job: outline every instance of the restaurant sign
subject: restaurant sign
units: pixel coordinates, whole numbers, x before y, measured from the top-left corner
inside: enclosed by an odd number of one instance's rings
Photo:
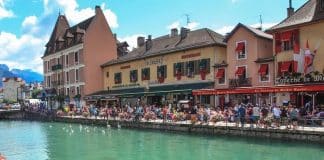
[[[135,83],[133,84],[125,84],[112,86],[112,88],[122,88],[135,87],[140,86],[140,84],[139,83]]]
[[[297,84],[314,83],[324,83],[324,75],[322,74],[319,74],[315,75],[304,76],[296,77],[285,77],[277,78],[275,81],[276,84]]]

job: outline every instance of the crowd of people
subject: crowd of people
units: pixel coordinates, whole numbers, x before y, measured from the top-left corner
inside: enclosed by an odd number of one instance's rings
[[[58,116],[78,116],[109,119],[135,121],[140,121],[161,120],[164,122],[170,122],[189,121],[196,124],[206,124],[220,122],[229,123],[233,123],[237,126],[243,127],[246,123],[251,127],[269,128],[267,127],[277,128],[283,126],[287,128],[296,129],[299,123],[303,122],[304,126],[310,123],[321,125],[324,125],[323,118],[324,120],[324,111],[320,111],[317,107],[315,108],[311,107],[306,104],[305,107],[298,108],[291,104],[279,106],[268,104],[261,105],[248,103],[246,104],[241,103],[227,106],[225,107],[210,107],[200,104],[190,105],[189,107],[179,106],[174,107],[168,104],[164,105],[148,105],[138,102],[137,104],[132,106],[128,104],[121,107],[116,105],[114,106],[95,104],[88,104],[80,108],[75,107],[72,105],[56,112]],[[318,119],[320,121],[314,121],[314,119]]]

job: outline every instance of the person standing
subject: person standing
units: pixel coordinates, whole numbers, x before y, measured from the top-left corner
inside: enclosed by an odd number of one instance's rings
[[[239,120],[240,118],[241,127],[244,127],[245,118],[246,112],[245,108],[243,104],[242,103],[239,107],[238,112]]]

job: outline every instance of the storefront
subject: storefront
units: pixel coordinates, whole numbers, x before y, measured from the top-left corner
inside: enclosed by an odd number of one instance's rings
[[[210,89],[194,90],[192,94],[196,96],[201,95],[230,95],[230,97],[234,97],[234,99],[240,97],[246,97],[246,102],[250,102],[254,104],[261,104],[265,103],[266,104],[271,103],[269,104],[275,103],[278,105],[284,105],[284,103],[290,102],[298,107],[302,107],[306,103],[310,101],[315,108],[317,106],[324,109],[324,85],[288,85],[286,86],[264,87],[251,87],[247,88],[227,89]],[[250,98],[246,96],[252,95]],[[243,102],[245,101],[240,101]]]

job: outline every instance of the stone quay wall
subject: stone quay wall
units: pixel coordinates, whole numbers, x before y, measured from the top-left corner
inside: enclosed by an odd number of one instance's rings
[[[90,125],[94,125],[106,127],[108,124],[112,127],[118,128],[116,127],[120,126],[123,128],[135,129],[152,130],[166,131],[173,132],[183,132],[195,134],[215,135],[239,136],[244,137],[254,137],[270,139],[291,140],[304,141],[320,143],[324,143],[324,132],[315,131],[297,130],[283,130],[275,129],[253,128],[244,128],[225,126],[212,126],[204,125],[182,124],[167,123],[145,122],[123,121],[114,120],[92,119],[80,118],[62,117],[58,117],[41,115],[38,113],[17,112],[9,114],[7,116],[3,116],[7,114],[0,114],[0,120],[28,120],[46,122],[52,122],[73,123]]]

